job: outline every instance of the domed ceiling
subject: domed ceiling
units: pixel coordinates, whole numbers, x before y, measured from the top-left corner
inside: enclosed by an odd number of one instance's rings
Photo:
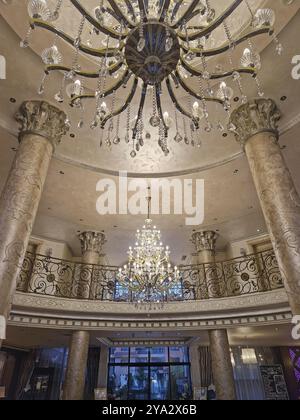
[[[255,235],[266,230],[264,221],[246,159],[231,133],[214,130],[210,133],[200,130],[202,146],[198,148],[175,143],[172,139],[175,133],[173,124],[170,135],[170,154],[166,158],[157,144],[157,132],[147,122],[146,129],[151,137],[134,160],[130,156],[130,150],[124,142],[108,149],[104,146],[99,148],[100,130],[90,130],[88,122],[82,129],[78,129],[78,112],[66,104],[58,105],[66,111],[72,123],[70,133],[57,149],[51,165],[33,233],[38,236],[69,243],[75,255],[81,254],[76,232],[87,229],[104,230],[108,239],[105,249],[113,265],[123,263],[126,250],[133,240],[135,230],[143,223],[144,216],[101,216],[96,212],[95,205],[97,199],[96,184],[99,179],[107,174],[113,177],[121,170],[129,171],[129,177],[157,178],[165,176],[180,176],[184,178],[201,178],[205,180],[205,221],[201,228],[218,229],[221,236],[219,247],[224,248],[227,243]],[[21,49],[19,45],[28,28],[28,16],[25,1],[13,0],[8,3],[0,0],[0,54],[7,58],[7,80],[0,80],[0,188],[4,183],[18,145],[16,137],[18,128],[14,116],[22,101],[33,99],[45,100],[55,104],[54,97],[63,75],[53,73],[49,79],[44,93],[41,97],[36,93],[45,70],[39,55],[44,48],[52,45],[54,36],[38,28],[34,31],[29,49]],[[252,5],[256,4],[274,8],[277,18],[275,28],[284,47],[283,56],[278,56],[271,38],[267,36],[259,37],[255,45],[260,50],[263,64],[260,76],[266,95],[274,98],[280,105],[283,115],[280,125],[282,147],[297,187],[300,191],[299,148],[300,82],[291,79],[291,59],[300,52],[294,36],[299,32],[300,19],[299,2],[278,1],[250,1]],[[162,230],[165,242],[172,247],[174,261],[181,261],[183,255],[189,255],[194,251],[189,241],[193,228],[185,226],[184,217],[171,215],[158,217],[156,222]],[[66,32],[72,33],[73,24],[81,17],[72,13],[60,24]],[[256,96],[257,90],[252,77],[245,77],[243,82],[246,93],[250,96]],[[209,105],[214,125],[220,120],[224,122],[225,112],[217,109],[215,105]],[[60,46],[67,62],[72,60],[72,48],[62,42]],[[82,64],[91,70],[97,67],[97,61],[81,57]],[[85,110],[86,121],[91,121],[95,111],[94,104],[89,104]],[[151,99],[146,104],[144,115],[146,123],[151,115]],[[242,8],[235,18],[248,23]],[[215,35],[216,46],[222,44],[224,39]],[[172,115],[168,99],[162,105]],[[240,57],[243,46],[235,51]],[[133,106],[138,108],[138,94]],[[182,94],[181,102],[189,100]],[[98,1],[90,0],[94,8]],[[125,121],[121,121],[121,131],[125,126]],[[220,59],[218,63],[227,66],[224,62]],[[217,64],[211,60],[209,64],[213,66]],[[235,89],[235,96],[241,96]],[[221,7],[222,2],[214,2]]]

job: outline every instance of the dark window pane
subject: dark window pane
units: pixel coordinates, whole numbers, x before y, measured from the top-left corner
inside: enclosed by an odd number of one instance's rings
[[[129,400],[146,400],[150,397],[148,396],[149,392],[148,386],[149,384],[149,374],[148,367],[130,367],[129,380]]]
[[[188,363],[189,361],[188,355],[188,351],[187,347],[170,347],[170,362],[173,363]]]
[[[188,400],[192,398],[190,379],[190,370],[189,366],[171,366],[170,370],[171,374],[171,400]]]
[[[167,363],[168,361],[168,347],[163,347],[159,348],[151,348],[150,351],[150,362],[153,363]]]
[[[151,398],[151,400],[168,400],[169,398],[169,367],[152,367],[150,373]]]
[[[149,349],[147,348],[136,348],[134,347],[130,349],[130,363],[148,363],[149,359]]]
[[[111,348],[110,355],[110,363],[128,363],[129,361],[129,348],[124,348],[119,347],[115,348]]]
[[[108,393],[108,399],[113,400],[127,400],[128,392],[128,366],[111,366],[109,369]]]

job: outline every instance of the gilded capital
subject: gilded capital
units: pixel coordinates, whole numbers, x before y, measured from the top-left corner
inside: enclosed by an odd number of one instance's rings
[[[210,251],[215,252],[216,246],[216,242],[218,238],[219,235],[214,231],[197,231],[192,234],[192,242],[195,246],[196,250],[198,253],[204,251]]]
[[[50,141],[54,148],[60,143],[62,138],[68,131],[70,127],[67,116],[64,112],[49,103],[42,101],[26,101],[21,106],[15,118],[21,124],[19,136],[19,141],[21,142],[24,135],[27,134],[33,134],[41,136],[48,139]]]
[[[100,257],[102,253],[103,244],[104,245],[106,241],[105,234],[100,232],[86,231],[78,235],[78,237],[81,243],[82,255],[83,255],[88,252],[92,252],[97,253]]]
[[[281,118],[281,113],[275,102],[271,99],[263,98],[257,98],[259,99],[254,99],[236,109],[232,114],[230,120],[231,129],[234,133],[237,140],[241,145],[244,148],[248,140],[255,135],[264,132],[272,132],[277,138],[279,137],[278,126],[278,122]]]

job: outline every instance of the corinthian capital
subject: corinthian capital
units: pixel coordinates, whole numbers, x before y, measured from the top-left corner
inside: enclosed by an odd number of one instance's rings
[[[15,118],[21,125],[20,129],[19,140],[22,141],[22,137],[26,134],[33,134],[41,136],[48,139],[50,141],[54,148],[60,143],[62,138],[69,130],[69,125],[67,117],[64,112],[44,101],[27,101],[22,104]]]
[[[82,233],[78,235],[78,237],[81,243],[82,254],[84,255],[87,252],[94,252],[98,254],[100,256],[102,253],[102,248],[106,241],[106,239],[104,233],[98,232],[88,231]]]
[[[262,132],[271,132],[278,138],[279,134],[278,129],[278,124],[277,124],[281,117],[281,113],[275,102],[272,99],[261,98],[257,99],[254,99],[241,106],[232,113],[231,118],[232,131],[233,131],[238,142],[244,147],[249,139],[255,135]]]
[[[192,235],[192,241],[195,246],[196,250],[198,253],[205,250],[215,252],[216,246],[216,242],[218,238],[219,235],[214,231],[197,231],[199,232],[194,232]]]

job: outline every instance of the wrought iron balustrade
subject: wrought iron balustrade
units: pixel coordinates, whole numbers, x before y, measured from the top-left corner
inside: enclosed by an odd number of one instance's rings
[[[180,281],[172,287],[168,293],[160,298],[165,301],[178,301],[199,300],[213,298],[221,298],[251,294],[283,288],[283,283],[275,255],[272,250],[213,264],[200,264],[180,267]],[[83,296],[91,300],[133,302],[137,298],[116,281],[118,267],[93,265],[63,260],[46,256],[27,253],[23,265],[16,289],[22,292],[76,299]]]

